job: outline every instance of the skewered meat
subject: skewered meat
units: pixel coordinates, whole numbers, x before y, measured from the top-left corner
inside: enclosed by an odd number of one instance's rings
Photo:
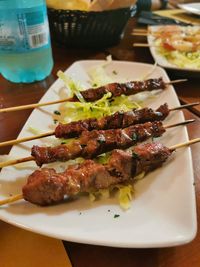
[[[143,172],[147,173],[161,166],[166,161],[173,151],[159,143],[148,143],[139,145],[133,148],[131,153],[119,150],[114,150],[112,153],[108,163],[104,165],[95,162],[91,160],[87,160],[80,164],[71,165],[68,169],[61,173],[58,173],[53,169],[44,168],[36,171],[29,176],[27,183],[23,188],[23,195],[24,199],[32,203],[40,205],[48,205],[57,203],[64,200],[65,196],[72,196],[82,192],[88,192],[100,189],[104,189],[117,184],[127,181],[132,181],[133,177]]]
[[[148,122],[141,124],[133,125],[123,129],[103,130],[84,131],[81,135],[79,139],[69,144],[64,144],[54,147],[45,147],[33,146],[31,155],[34,157],[36,162],[38,166],[42,166],[43,164],[58,161],[65,161],[79,157],[88,158],[92,158],[103,153],[110,151],[117,148],[124,149],[129,147],[139,142],[145,141],[150,137],[158,137],[162,135],[165,131],[162,122],[156,122]]]
[[[150,91],[160,89],[165,89],[166,85],[161,77],[160,78],[150,79],[143,81],[134,81],[123,83],[111,83],[107,85],[99,87],[94,89],[94,88],[89,89],[80,92],[84,99],[88,102],[92,102],[98,100],[102,98],[105,93],[111,92],[113,97],[117,97],[123,95],[121,94],[129,96],[140,92],[146,91]]]
[[[55,136],[58,138],[71,138],[79,136],[83,131],[100,130],[123,128],[124,128],[134,124],[143,123],[150,121],[158,121],[163,120],[167,117],[169,113],[169,109],[166,103],[162,105],[155,111],[151,108],[135,109],[127,112],[119,111],[115,113],[110,116],[106,116],[100,119],[93,118],[82,120],[77,121],[66,124],[60,124],[56,127],[55,132]]]

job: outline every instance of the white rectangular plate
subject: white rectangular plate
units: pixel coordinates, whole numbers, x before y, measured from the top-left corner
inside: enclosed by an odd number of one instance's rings
[[[166,58],[157,52],[157,50],[155,46],[154,38],[150,33],[147,37],[147,40],[150,47],[149,48],[152,55],[155,61],[159,65],[164,68],[175,70],[180,72],[184,72],[184,74],[189,75],[190,75],[194,74],[199,75],[200,71],[200,69],[189,68],[185,67],[183,68],[179,67],[167,60],[167,58]],[[148,29],[153,32],[154,31],[158,30],[161,27],[165,27],[161,25],[162,26],[149,26]]]
[[[65,240],[84,243],[120,247],[142,248],[147,247],[161,247],[178,245],[186,243],[190,241],[195,237],[196,231],[196,213],[195,198],[193,182],[193,172],[190,148],[183,148],[176,152],[172,158],[161,168],[147,175],[146,178],[138,182],[135,187],[135,193],[134,198],[128,211],[124,211],[119,207],[117,199],[113,198],[106,200],[101,200],[91,203],[88,198],[80,198],[74,201],[54,206],[46,207],[38,207],[22,200],[12,204],[0,207],[0,219],[7,222],[25,229],[45,235]],[[35,165],[33,164],[25,170],[17,170],[13,167],[8,167],[3,169],[0,175],[0,199],[3,199],[11,194],[17,194],[21,193],[21,186],[25,184],[26,178],[33,170]],[[152,70],[152,65],[139,63],[123,62],[113,61],[106,69],[107,73],[120,80],[119,76],[129,80],[137,79],[142,77]],[[28,127],[31,126],[48,131],[54,125],[52,121],[52,114],[57,106],[50,106],[34,110],[21,132],[20,137],[31,136]],[[89,78],[87,72],[91,67],[102,63],[102,61],[80,61],[73,64],[66,72],[74,78],[86,84]],[[179,106],[179,102],[172,86],[144,103],[154,108],[165,102],[171,107]],[[161,139],[165,145],[170,146],[182,142],[188,141],[188,137],[186,127],[176,127],[178,128],[169,129]],[[30,149],[33,144],[42,144],[42,140],[37,140],[13,147],[9,154],[17,158],[30,155]],[[51,87],[40,102],[44,102],[59,98],[58,93],[63,86],[62,81],[57,80]],[[165,124],[179,122],[185,120],[181,111],[171,112]],[[167,83],[170,79],[162,68],[156,67],[154,71],[150,76],[154,78],[162,76]],[[113,218],[115,214],[121,215],[117,218]],[[113,70],[117,72],[117,76],[113,74]]]

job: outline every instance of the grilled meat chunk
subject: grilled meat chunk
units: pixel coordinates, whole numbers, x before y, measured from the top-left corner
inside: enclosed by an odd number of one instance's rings
[[[123,94],[128,96],[131,95],[141,92],[146,91],[150,91],[159,89],[163,89],[167,88],[162,78],[153,79],[149,79],[144,81],[133,81],[125,83],[113,83],[103,86],[94,89],[94,88],[89,89],[84,91],[81,91],[81,94],[86,101],[88,102],[92,102],[102,98],[105,93],[111,92],[113,97],[117,97]]]
[[[167,117],[169,113],[169,109],[166,103],[162,105],[155,111],[151,108],[135,109],[127,112],[119,111],[109,116],[106,116],[100,119],[96,119],[94,118],[82,120],[77,121],[66,124],[60,124],[56,127],[55,132],[55,136],[58,138],[71,138],[79,136],[83,131],[102,130],[122,128],[125,128],[135,124],[148,122],[149,121],[162,121]]]
[[[143,172],[147,173],[161,166],[166,161],[173,151],[159,143],[153,143],[149,144],[142,144],[137,146],[132,149],[132,152],[127,152],[119,150],[113,151],[107,164],[100,164],[91,160],[87,160],[80,164],[71,165],[68,169],[61,173],[56,173],[55,169],[49,169],[45,168],[36,171],[31,175],[29,177],[27,183],[22,190],[24,199],[32,203],[39,205],[48,205],[60,202],[67,196],[73,196],[82,192],[88,192],[100,189],[105,189],[111,186],[128,181],[132,181],[135,176]]]
[[[84,131],[81,135],[80,139],[73,142],[69,144],[65,144],[54,147],[45,147],[33,146],[31,155],[35,158],[35,160],[38,166],[42,166],[44,164],[56,161],[65,161],[79,157],[87,158],[89,159],[101,154],[112,150],[116,148],[123,149],[127,148],[139,142],[145,141],[150,137],[158,137],[162,135],[165,131],[162,122],[145,122],[147,123],[134,125],[123,129],[103,130],[94,130],[90,132]]]

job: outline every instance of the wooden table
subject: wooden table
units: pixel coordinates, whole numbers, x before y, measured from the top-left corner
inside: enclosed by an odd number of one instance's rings
[[[178,247],[158,249],[125,249],[104,247],[64,242],[67,251],[74,267],[119,267],[123,266],[130,267],[139,266],[146,267],[144,266],[153,267],[157,266],[168,267],[186,267],[191,266],[196,267],[200,267],[200,233],[199,230],[197,236],[194,241],[186,245]],[[105,59],[105,55],[112,54],[114,59],[153,63],[153,60],[147,48],[137,48],[133,49],[132,45],[133,41],[146,41],[139,39],[135,39],[130,35],[130,31],[135,21],[130,21],[124,38],[119,45],[105,50],[101,49],[97,50],[78,50],[61,48],[53,43],[53,52],[55,65],[52,73],[48,78],[41,82],[30,84],[14,84],[7,81],[2,77],[0,77],[0,102],[1,106],[6,107],[25,104],[34,103],[38,101],[56,79],[56,74],[59,69],[64,70],[76,60],[87,59]],[[31,112],[32,111],[21,111],[5,114],[0,114],[0,142],[16,138],[21,129]],[[200,79],[189,78],[189,82],[175,86],[180,101],[184,103],[190,103],[196,101],[200,101]],[[200,143],[192,147],[192,151],[194,171],[196,182],[197,209],[198,219],[200,223],[200,152],[199,154]],[[190,139],[200,136],[200,106],[184,112],[186,119],[192,118],[196,119],[196,123],[188,126],[188,130]],[[5,147],[0,149],[0,154],[8,153],[11,147]],[[170,74],[170,78],[174,78],[175,74]]]

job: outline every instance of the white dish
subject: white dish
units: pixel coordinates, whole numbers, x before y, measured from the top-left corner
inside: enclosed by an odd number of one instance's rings
[[[128,211],[122,211],[118,204],[116,199],[101,200],[91,203],[88,198],[82,198],[75,201],[54,206],[48,207],[39,207],[31,204],[23,200],[0,208],[0,218],[4,221],[25,229],[48,236],[70,241],[92,244],[119,247],[143,248],[146,247],[162,247],[179,245],[189,242],[195,237],[196,231],[196,211],[195,196],[193,182],[193,172],[190,148],[185,148],[176,152],[172,160],[170,160],[161,168],[147,175],[146,178],[137,183],[135,187],[135,196]],[[30,168],[26,170],[17,170],[11,166],[3,169],[0,175],[0,200],[6,197],[10,194],[19,194],[21,191],[21,186],[26,182],[26,177],[34,170]],[[111,73],[115,70],[122,77],[132,80],[137,79],[151,71],[153,66],[148,64],[113,61],[107,68],[107,72]],[[25,136],[31,136],[27,130],[30,125],[45,130],[49,130],[49,126],[53,124],[51,115],[56,108],[55,106],[49,106],[44,108],[34,110],[21,132],[20,137]],[[88,79],[87,70],[93,66],[101,63],[101,61],[80,61],[73,64],[66,72],[81,81],[87,83]],[[164,144],[168,146],[187,141],[188,137],[186,127],[178,127],[168,130],[161,140]],[[161,103],[168,102],[170,107],[178,106],[179,102],[172,86],[169,86],[169,88],[160,93],[156,98],[151,98],[148,104],[154,108],[158,107]],[[10,154],[16,158],[29,155],[30,147],[34,144],[42,144],[42,141],[37,140],[22,145],[13,147]],[[45,102],[59,97],[57,93],[63,85],[61,81],[57,80],[51,87],[40,102]],[[184,120],[182,111],[176,111],[168,117],[165,124],[179,122]],[[151,77],[158,77],[162,76],[166,82],[170,81],[167,75],[163,68],[157,67]],[[114,219],[114,214],[118,214],[121,216]]]
[[[200,15],[200,3],[189,3],[187,4],[179,4],[178,7],[188,12],[193,14]]]
[[[179,67],[167,60],[167,58],[162,55],[156,51],[158,50],[157,49],[155,45],[154,38],[150,33],[147,37],[147,41],[149,45],[150,49],[150,51],[155,61],[159,65],[164,68],[170,69],[182,72],[187,75],[191,75],[194,74],[199,75],[200,69],[190,68],[185,67],[183,68]],[[162,26],[149,26],[148,29],[153,32],[158,30],[160,27],[164,27]]]

